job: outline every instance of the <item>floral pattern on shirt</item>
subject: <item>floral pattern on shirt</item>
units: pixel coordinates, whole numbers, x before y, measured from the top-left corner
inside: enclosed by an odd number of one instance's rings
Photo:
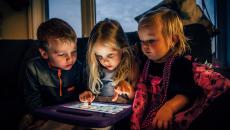
[[[230,80],[225,77],[219,73],[215,71],[210,66],[206,64],[202,64],[195,62],[193,62],[193,71],[194,77],[193,77],[196,84],[197,85],[203,89],[203,94],[198,97],[195,101],[191,107],[184,111],[180,112],[176,114],[173,123],[174,121],[174,129],[180,130],[184,130],[188,129],[191,124],[210,104],[215,99],[227,91],[230,87]],[[141,82],[137,84],[137,89],[134,100],[133,105],[133,113],[131,117],[131,129],[134,130],[139,130],[141,129],[146,117],[143,117],[143,116],[147,109],[146,110],[148,103],[147,104],[148,98],[148,94],[146,94],[150,91],[147,89],[148,87],[145,82],[142,81],[144,80],[140,80]],[[154,78],[151,81],[151,85],[154,86],[158,86],[160,81],[160,79]],[[152,93],[156,95],[159,91],[159,87],[151,87],[153,88]],[[147,122],[151,122],[155,116],[156,113],[158,109],[155,112],[151,113],[152,118]],[[147,123],[146,125],[151,125],[151,123]]]

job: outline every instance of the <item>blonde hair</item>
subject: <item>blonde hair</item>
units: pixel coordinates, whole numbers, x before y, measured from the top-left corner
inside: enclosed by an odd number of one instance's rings
[[[138,25],[138,30],[140,30],[143,28],[150,27],[157,24],[157,22],[161,23],[162,25],[162,34],[165,39],[167,38],[165,37],[174,36],[177,40],[177,42],[173,43],[171,43],[167,42],[169,48],[173,49],[173,55],[181,55],[185,53],[186,51],[190,49],[188,43],[187,44],[187,39],[184,34],[182,21],[181,20],[176,12],[170,9],[163,7],[148,13],[141,18]]]
[[[115,76],[114,74],[113,81],[114,79],[113,84],[116,85],[122,80],[125,80],[129,82],[133,85],[136,83],[138,74],[138,68],[135,62],[134,53],[133,55],[132,49],[133,48],[129,47],[128,41],[124,32],[121,26],[117,21],[110,19],[105,19],[105,20],[98,22],[94,27],[90,35],[88,43],[87,58],[87,67],[89,75],[89,79],[88,82],[89,88],[93,93],[98,94],[100,93],[100,88],[101,90],[102,83],[100,79],[102,69],[100,64],[97,59],[94,50],[95,44],[103,44],[106,46],[111,47],[111,48],[122,52],[122,58],[120,63],[116,69]]]

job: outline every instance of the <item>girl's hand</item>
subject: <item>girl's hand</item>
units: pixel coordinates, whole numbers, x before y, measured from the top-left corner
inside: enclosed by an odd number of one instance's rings
[[[117,86],[115,86],[114,91],[114,95],[112,99],[112,101],[116,101],[118,99],[119,95],[127,94],[126,95],[130,98],[128,99],[133,99],[134,95],[134,89],[133,88],[127,81],[123,80],[119,82]]]
[[[160,108],[156,114],[156,115],[153,121],[153,127],[158,129],[163,130],[170,129],[172,127],[172,123],[173,115],[174,113],[172,108],[166,103],[167,104],[165,104]]]
[[[183,108],[189,101],[187,97],[183,95],[179,94],[177,95],[171,99],[166,102],[157,112],[155,117],[153,121],[153,126],[159,129],[168,129],[172,128],[172,125],[173,115]]]
[[[95,98],[94,94],[90,91],[85,91],[79,95],[79,100],[82,102],[86,102],[90,103],[93,102],[93,101]]]

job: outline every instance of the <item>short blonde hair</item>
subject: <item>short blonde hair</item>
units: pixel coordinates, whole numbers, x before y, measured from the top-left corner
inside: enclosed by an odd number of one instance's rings
[[[164,38],[168,37],[169,36],[174,36],[176,37],[178,41],[175,43],[167,43],[170,48],[174,49],[174,55],[181,55],[185,53],[186,51],[190,49],[188,43],[187,44],[187,39],[184,34],[182,21],[181,20],[176,12],[170,9],[163,7],[156,10],[150,12],[143,16],[140,20],[138,24],[138,31],[144,28],[150,27],[154,25],[158,22],[162,24],[162,34]]]

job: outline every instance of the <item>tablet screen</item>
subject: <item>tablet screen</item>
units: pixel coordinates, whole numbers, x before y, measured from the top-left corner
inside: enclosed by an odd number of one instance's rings
[[[64,107],[69,108],[83,110],[97,112],[105,113],[114,114],[118,113],[124,110],[125,109],[127,109],[131,107],[131,105],[127,104],[110,104],[104,103],[94,102],[89,105],[90,104],[86,103],[77,102],[77,103],[69,105],[64,105]]]

